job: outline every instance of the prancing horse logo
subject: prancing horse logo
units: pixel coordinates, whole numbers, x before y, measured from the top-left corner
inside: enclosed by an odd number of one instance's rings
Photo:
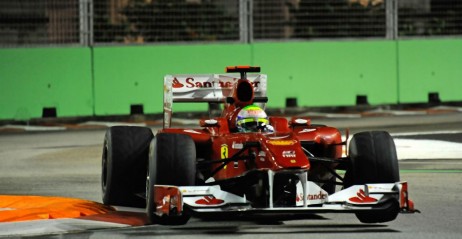
[[[229,158],[228,157],[228,145],[226,144],[222,144],[221,147],[221,159]]]
[[[228,158],[228,145],[226,144],[222,144],[221,147],[221,159],[225,159]],[[224,167],[225,171],[227,167],[227,166],[226,164]]]

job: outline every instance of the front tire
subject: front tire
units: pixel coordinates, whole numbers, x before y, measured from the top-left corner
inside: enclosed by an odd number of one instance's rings
[[[392,183],[399,182],[400,178],[399,173],[399,168],[396,150],[394,142],[389,133],[382,131],[373,131],[371,132],[362,132],[354,135],[350,142],[349,149],[349,155],[351,164],[345,175],[345,187],[374,183]],[[399,207],[398,203],[392,202],[390,207],[383,211],[373,212],[364,212],[356,213],[357,218],[364,223],[378,223],[391,221],[395,219],[399,212]]]
[[[142,127],[116,126],[110,128],[106,131],[103,149],[102,160],[102,169],[101,182],[103,198],[103,203],[107,205],[115,205],[133,207],[145,207],[145,200],[136,194],[144,193],[145,185],[145,178],[147,167],[149,144],[153,137],[153,132],[148,128]]]
[[[155,140],[152,140],[150,147],[148,172],[146,181],[147,203],[147,212],[149,223],[155,223],[169,225],[181,225],[186,223],[191,216],[185,211],[180,215],[158,216],[156,213],[156,205],[154,201],[154,193],[153,189],[154,185],[192,186],[195,185],[196,171],[196,150],[194,142],[190,136],[181,134],[177,134],[161,133],[156,136]]]

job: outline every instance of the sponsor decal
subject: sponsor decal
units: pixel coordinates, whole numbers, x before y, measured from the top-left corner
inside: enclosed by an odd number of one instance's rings
[[[258,153],[258,156],[261,162],[264,162],[265,161],[266,153],[267,152],[261,151]]]
[[[176,78],[174,78],[172,84],[173,88],[226,88],[232,88],[235,82],[227,81],[214,80],[210,81],[211,80],[204,81],[198,80],[192,77],[189,77],[185,79],[183,83],[181,82]],[[255,88],[259,87],[260,83],[260,81],[253,81],[255,82],[251,82],[251,83]],[[235,78],[232,80],[237,81]]]
[[[371,191],[375,191],[388,192],[392,191],[392,187],[385,187],[378,185],[380,186],[374,185],[368,185],[368,190]]]
[[[321,191],[320,190],[319,194],[310,194],[307,196],[308,200],[324,200],[326,199],[328,195],[324,193]]]
[[[229,158],[228,157],[228,145],[226,144],[222,144],[221,147],[221,159]]]
[[[348,200],[354,203],[374,203],[378,201],[378,200],[369,196],[367,196],[363,189],[360,189],[358,192],[356,197],[352,197]]]
[[[195,204],[206,205],[218,205],[224,203],[224,200],[215,198],[214,196],[204,196],[202,199],[196,200]]]
[[[307,200],[325,200],[328,196],[327,194],[322,192],[323,191],[319,191],[319,193],[315,194],[308,194],[307,196]],[[303,200],[303,194],[301,193],[297,195],[296,200],[298,202],[299,202]]]
[[[289,151],[284,151],[282,152],[282,156],[286,158],[295,158],[296,156],[296,155],[295,151],[291,150]],[[292,160],[291,161],[292,163],[296,163],[295,162],[295,161],[296,160]],[[292,162],[293,161],[294,161],[294,162]]]
[[[294,140],[268,140],[267,143],[272,145],[283,146],[294,145],[296,141]]]
[[[221,151],[220,149],[221,154],[220,155],[221,159],[225,159],[228,158],[228,152],[229,154],[228,145],[226,144],[222,144],[221,147]],[[227,169],[227,165],[225,165],[223,169],[225,170]]]
[[[234,142],[232,144],[232,148],[235,149],[242,149],[243,148],[243,144],[242,143],[238,143]]]
[[[184,130],[184,132],[197,134],[201,134],[201,133],[194,130]]]
[[[172,82],[172,87],[175,88],[180,88],[184,87],[184,84],[180,83],[178,79],[176,78],[174,78]]]
[[[247,114],[247,117],[258,117],[262,114],[262,110],[258,108],[259,109],[253,109],[251,108],[249,109],[245,108],[248,109],[244,112]]]

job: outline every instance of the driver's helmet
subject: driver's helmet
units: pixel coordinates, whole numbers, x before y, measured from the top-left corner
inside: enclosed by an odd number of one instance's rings
[[[255,105],[248,105],[241,109],[237,116],[236,122],[236,126],[239,132],[252,132],[265,131],[266,127],[268,124],[268,117],[264,110],[259,107]]]

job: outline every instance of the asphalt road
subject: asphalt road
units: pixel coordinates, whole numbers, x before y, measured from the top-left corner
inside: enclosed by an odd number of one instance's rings
[[[47,235],[42,238],[110,238],[200,238],[218,235],[222,238],[234,237],[247,238],[343,238],[462,238],[462,230],[460,224],[462,217],[462,159],[436,159],[400,161],[401,178],[410,183],[410,195],[422,213],[410,215],[406,214],[400,215],[397,220],[386,224],[361,224],[352,214],[326,214],[290,220],[286,217],[273,217],[269,219],[257,218],[220,218],[206,219],[194,218],[185,226],[170,227],[157,225],[71,233],[63,235]],[[101,202],[100,178],[101,164],[101,150],[105,130],[91,130],[89,131],[75,131],[4,134],[0,135],[0,194],[39,195],[47,195],[73,197]],[[434,124],[376,125],[378,120],[389,121],[395,119],[375,118],[370,128],[352,127],[352,133],[375,127],[395,133],[406,132],[437,131],[442,132],[457,131],[450,133],[398,136],[402,138],[435,139],[462,143],[462,134],[456,132],[462,130],[462,121],[439,122]],[[344,121],[329,120],[330,125],[341,127]]]

